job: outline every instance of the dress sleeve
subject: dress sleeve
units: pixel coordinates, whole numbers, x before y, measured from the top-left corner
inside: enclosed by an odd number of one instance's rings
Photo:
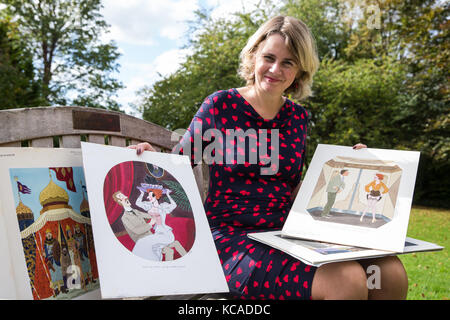
[[[177,145],[173,148],[172,153],[189,156],[192,167],[200,163],[201,163],[204,149],[206,147],[210,140],[205,133],[208,129],[215,129],[215,117],[218,113],[218,108],[214,105],[217,100],[217,96],[214,94],[206,98],[193,118],[187,130]]]

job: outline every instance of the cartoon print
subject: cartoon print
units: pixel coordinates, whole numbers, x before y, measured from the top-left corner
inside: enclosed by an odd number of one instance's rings
[[[387,193],[390,189],[381,181],[384,179],[384,175],[380,173],[374,174],[374,180],[365,186],[365,190],[367,193],[366,197],[367,199],[367,206],[361,214],[360,221],[363,221],[364,214],[371,212],[372,214],[372,223],[376,222],[376,204],[380,201],[382,197],[379,189],[383,189],[383,194]]]
[[[51,168],[10,168],[10,182],[12,186],[17,187],[17,192],[14,196],[15,200],[18,225],[22,242],[32,295],[35,300],[48,299],[71,299],[99,287],[95,253],[95,249],[92,240],[89,245],[84,241],[86,233],[90,231],[90,218],[81,214],[88,206],[87,198],[81,192],[84,180],[83,167],[53,167]],[[79,185],[73,182],[79,180]]]
[[[172,175],[165,170],[150,163],[131,161],[127,161],[112,167],[106,177],[104,185],[105,209],[111,227],[118,240],[131,252],[137,256],[148,260],[162,262],[178,259],[187,254],[192,247],[195,239],[195,226],[192,209],[188,198],[180,184]]]

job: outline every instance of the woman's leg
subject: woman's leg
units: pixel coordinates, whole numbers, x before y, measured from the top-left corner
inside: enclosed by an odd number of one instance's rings
[[[399,300],[406,299],[408,288],[408,278],[402,262],[395,256],[388,256],[380,258],[360,260],[358,261],[365,271],[371,266],[375,266],[371,268],[373,274],[368,274],[369,277],[373,277],[375,282],[379,285],[370,285],[368,299]],[[376,275],[375,272],[379,272],[379,275]],[[378,279],[374,278],[378,277]]]
[[[361,265],[355,261],[349,261],[347,262],[342,262],[326,264],[318,268],[314,276],[312,287],[312,299],[317,300],[340,300],[344,299],[365,300],[368,298],[368,294],[367,279],[365,271]]]

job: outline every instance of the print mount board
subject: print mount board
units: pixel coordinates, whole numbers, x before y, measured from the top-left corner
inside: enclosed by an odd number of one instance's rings
[[[415,151],[403,151],[367,148],[358,150],[354,150],[350,147],[319,144],[315,152],[300,189],[282,230],[282,236],[327,242],[395,252],[403,252],[408,224],[420,153]]]
[[[210,231],[199,192],[188,157],[166,153],[146,152],[139,156],[135,155],[137,150],[87,143],[81,144],[88,192],[91,202],[91,215],[103,298],[115,298],[149,296],[228,292],[228,288]]]
[[[99,281],[92,232],[88,200],[85,190],[85,180],[80,149],[32,148],[12,148],[6,147],[0,149],[0,214],[0,299],[100,299]]]
[[[283,251],[309,265],[319,267],[328,263],[374,258],[408,253],[432,251],[441,251],[443,247],[432,243],[408,237],[406,237],[403,252],[399,253],[358,247],[341,245],[317,241],[304,240],[284,237],[281,236],[281,231],[277,230],[278,231],[253,233],[248,234],[249,238],[268,245]]]

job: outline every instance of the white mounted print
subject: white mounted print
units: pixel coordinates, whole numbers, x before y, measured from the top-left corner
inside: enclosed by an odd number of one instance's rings
[[[83,162],[86,175],[88,193],[91,200],[91,214],[100,275],[102,297],[109,298],[228,292],[228,288],[219,260],[206,217],[200,195],[188,157],[166,153],[146,152],[139,156],[131,149],[87,143],[82,143]]]
[[[282,236],[294,237],[397,252],[402,252],[404,247],[420,152],[377,149],[370,148],[355,150],[350,147],[327,145],[320,144],[317,148],[300,189],[282,231]]]

